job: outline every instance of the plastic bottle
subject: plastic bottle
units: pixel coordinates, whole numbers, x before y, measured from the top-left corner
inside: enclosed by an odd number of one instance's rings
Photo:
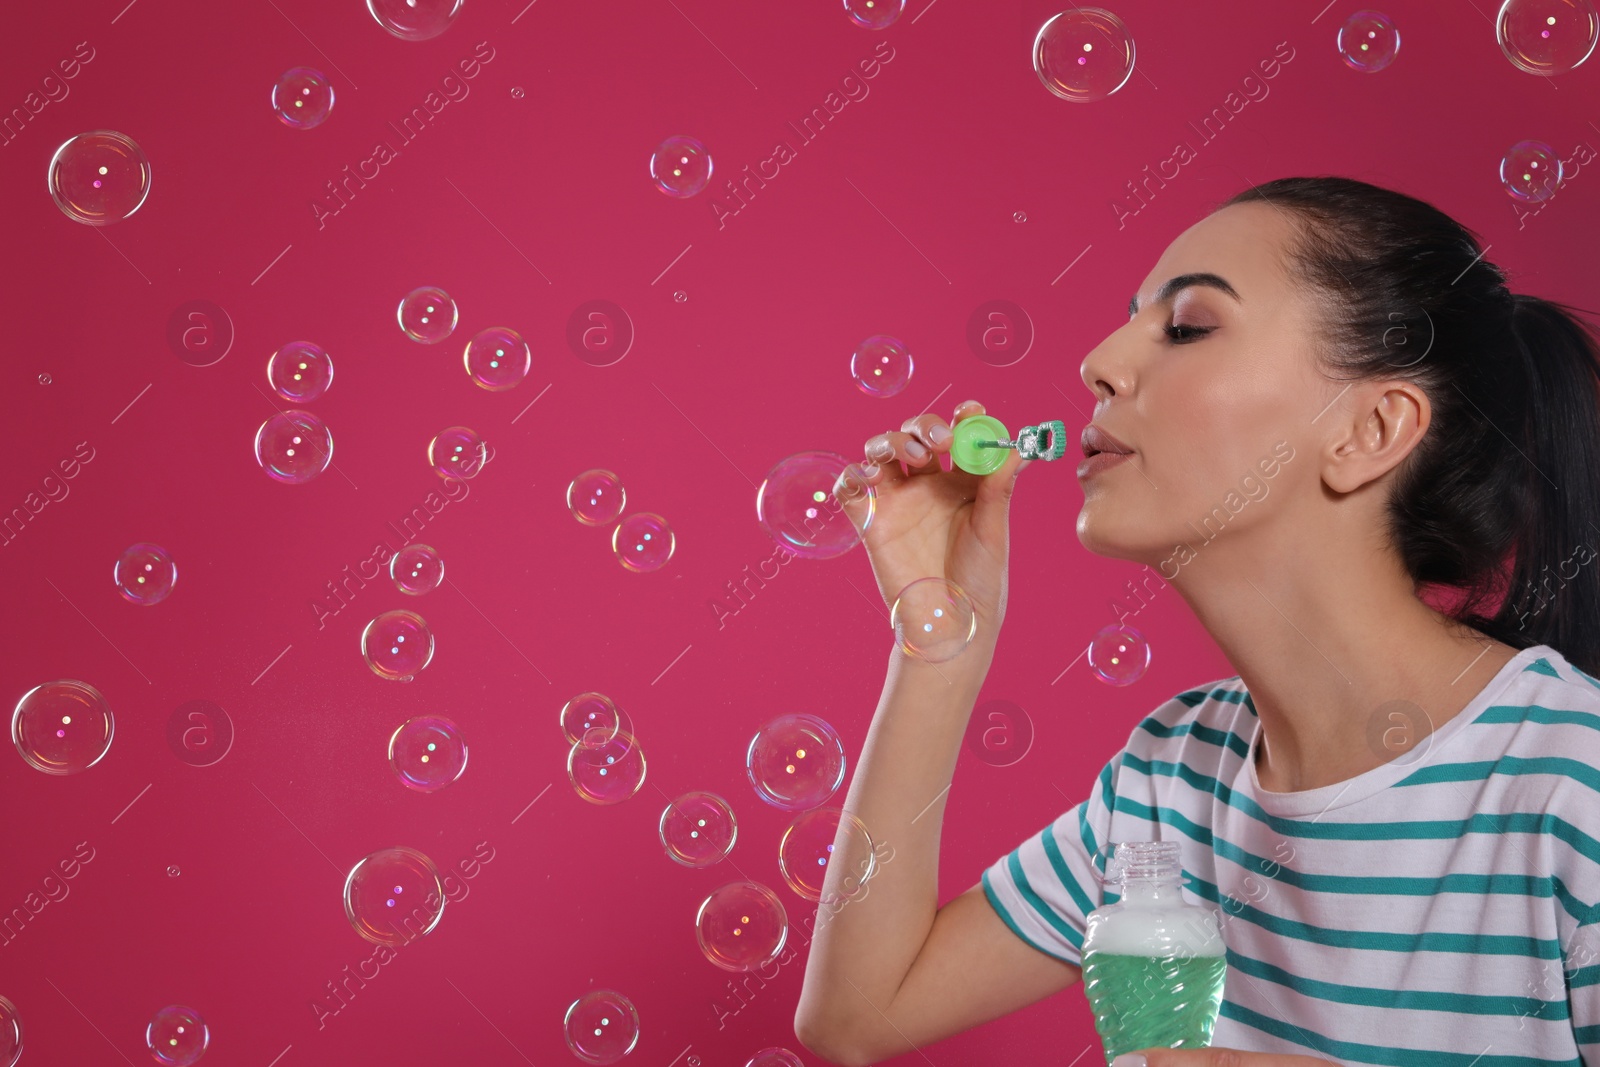
[[[1120,901],[1097,908],[1087,918],[1082,957],[1084,991],[1093,1011],[1108,1065],[1118,1054],[1149,1048],[1208,1048],[1222,999],[1226,969],[1225,945],[1213,911],[1181,899],[1182,874],[1178,842],[1123,842],[1116,845],[1104,882],[1121,884]]]

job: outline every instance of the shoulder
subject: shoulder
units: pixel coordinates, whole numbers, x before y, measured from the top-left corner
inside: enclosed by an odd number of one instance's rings
[[[1256,711],[1239,676],[1235,675],[1200,684],[1180,692],[1159,704],[1136,725],[1117,760],[1117,772],[1153,777],[1169,777],[1198,774],[1210,779],[1231,761],[1244,760],[1256,724]]]

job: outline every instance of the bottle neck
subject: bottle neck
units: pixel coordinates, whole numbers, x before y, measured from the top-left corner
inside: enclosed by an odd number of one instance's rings
[[[1160,904],[1181,903],[1181,878],[1177,876],[1152,878],[1140,877],[1125,877],[1121,889],[1121,902],[1137,904]]]

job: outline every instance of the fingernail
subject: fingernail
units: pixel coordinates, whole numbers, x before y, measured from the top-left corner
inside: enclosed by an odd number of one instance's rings
[[[1116,1057],[1112,1062],[1111,1067],[1147,1067],[1147,1058],[1141,1053],[1125,1053]]]
[[[868,450],[868,456],[875,459],[886,459],[892,452],[892,447],[888,442],[880,441],[873,444]]]
[[[863,475],[869,479],[876,476],[879,470],[878,464],[870,463],[861,468]]]
[[[929,439],[935,444],[941,444],[950,438],[951,434],[947,428],[941,425],[932,428],[929,433]]]
[[[907,454],[913,458],[920,459],[928,454],[927,448],[914,439],[907,442],[906,447]]]

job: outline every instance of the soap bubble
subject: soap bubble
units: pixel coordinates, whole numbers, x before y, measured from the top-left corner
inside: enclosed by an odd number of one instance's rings
[[[675,547],[675,534],[661,515],[646,512],[633,514],[622,520],[613,531],[612,548],[618,560],[625,569],[638,573],[654,571],[665,565],[672,557]]]
[[[105,755],[112,741],[114,725],[111,709],[102,694],[88,683],[74,680],[59,680],[34,687],[22,696],[14,710],[12,724],[13,739],[22,757],[34,768],[49,774],[64,775],[79,773],[94,765]]]
[[[857,26],[868,29],[877,30],[885,29],[897,20],[904,10],[905,0],[844,0],[844,7],[846,12]]]
[[[1555,150],[1548,144],[1534,140],[1525,140],[1513,145],[1507,152],[1500,163],[1500,178],[1509,196],[1517,200],[1529,203],[1542,202],[1555,194],[1564,179],[1563,164]]]
[[[1370,73],[1383,70],[1394,60],[1400,45],[1400,35],[1387,15],[1374,11],[1363,10],[1350,15],[1337,34],[1337,48],[1346,65],[1355,70]]]
[[[1588,60],[1600,38],[1600,20],[1593,0],[1506,0],[1500,10],[1496,25],[1496,35],[1505,56],[1516,68],[1532,74],[1548,76],[1569,72]]]
[[[139,542],[125,550],[114,566],[113,577],[118,590],[127,602],[142,605],[152,605],[163,601],[173,589],[177,576],[176,564],[165,549],[157,545]]]
[[[632,734],[619,730],[600,729],[585,735],[572,745],[567,762],[568,778],[580,798],[598,805],[615,804],[632,797],[642,785],[646,775],[646,761],[638,741]]]
[[[0,996],[0,1067],[13,1067],[19,1058],[23,1049],[23,1036],[20,1017],[14,1004],[3,996]]]
[[[909,382],[913,371],[913,358],[901,340],[887,335],[874,335],[863,340],[853,354],[850,367],[852,376],[861,390],[871,396],[886,398],[900,393]]]
[[[435,549],[427,544],[413,543],[403,548],[390,559],[389,570],[391,578],[400,592],[410,595],[422,595],[435,589],[442,583],[444,576],[444,562]]]
[[[712,159],[703,144],[694,138],[685,136],[673,136],[662,142],[651,157],[649,167],[651,177],[662,192],[672,197],[685,198],[701,192],[709,182],[713,169]]]
[[[412,41],[427,40],[438,36],[451,26],[462,6],[464,0],[367,0],[368,9],[378,24],[397,38]]]
[[[398,322],[405,335],[418,343],[434,344],[444,340],[453,332],[458,320],[458,309],[456,303],[443,289],[433,286],[422,286],[411,291],[402,298],[397,311]]]
[[[585,1063],[600,1065],[615,1063],[633,1050],[638,1040],[640,1025],[635,1007],[626,996],[611,990],[594,990],[575,1000],[566,1011],[564,1021],[566,1043],[572,1053]]]
[[[802,813],[783,833],[779,847],[779,866],[785,880],[794,892],[812,902],[821,902],[828,865],[836,857],[850,868],[844,877],[841,900],[854,899],[871,876],[876,866],[873,842],[863,822],[857,817],[838,807],[821,807]],[[836,841],[841,823],[845,825],[846,843],[843,852],[836,852]]]
[[[153,1058],[165,1067],[187,1067],[200,1059],[209,1045],[209,1028],[194,1008],[175,1005],[163,1008],[154,1015],[147,1027],[146,1041]]]
[[[632,720],[609,697],[597,692],[586,692],[574,697],[563,706],[561,713],[561,724],[564,736],[569,745],[584,740],[593,746],[611,740],[620,731],[633,734]]]
[[[395,773],[406,786],[419,792],[430,793],[438,791],[458,779],[464,771],[469,751],[458,727],[451,719],[437,716],[423,716],[409,720],[396,729],[389,742],[388,757]]]
[[[799,811],[822,804],[837,790],[843,779],[846,763],[842,742],[832,726],[818,717],[801,713],[780,716],[765,724],[752,738],[747,750],[747,774],[758,796],[764,801],[784,810]]]
[[[912,581],[898,595],[891,611],[891,621],[900,648],[909,655],[931,663],[947,662],[965,651],[976,631],[976,616],[970,600],[958,584],[943,578],[929,577]]]
[[[737,839],[737,822],[730,806],[721,796],[710,792],[697,791],[683,794],[669,803],[662,813],[659,823],[659,836],[668,857],[685,866],[695,868],[706,867],[721,861],[729,854]]]
[[[344,905],[347,918],[357,933],[367,941],[387,945],[405,944],[431,932],[440,921],[446,900],[438,870],[429,857],[411,847],[392,847],[375,852],[362,860],[348,873],[344,888]]]
[[[712,892],[700,905],[696,918],[697,939],[702,952],[710,962],[723,969],[736,972],[750,971],[775,959],[783,948],[787,935],[786,913],[776,894],[769,888],[756,882],[740,881],[727,884]]]
[[[310,342],[296,341],[282,347],[269,358],[267,372],[269,383],[278,395],[291,402],[302,403],[311,401],[322,395],[331,384],[334,370],[330,355],[322,347]]]
[[[454,426],[442,431],[432,439],[428,447],[428,460],[434,471],[444,478],[470,479],[480,472],[489,457],[486,444],[476,432],[464,426]]]
[[[567,505],[576,519],[581,523],[591,526],[605,525],[615,521],[622,513],[626,499],[626,492],[617,475],[609,470],[593,469],[579,474],[569,485],[566,496]]]
[[[1087,656],[1089,665],[1099,679],[1107,684],[1120,687],[1134,683],[1142,677],[1150,662],[1151,655],[1148,643],[1140,631],[1128,626],[1111,624],[1098,631],[1090,643]]]
[[[1074,102],[1091,102],[1105,98],[1120,89],[1130,77],[1135,61],[1134,42],[1126,27],[1117,16],[1104,9],[1085,7],[1067,10],[1052,17],[1038,31],[1033,46],[1034,69],[1044,86],[1057,97]]]
[[[833,559],[856,547],[875,514],[876,492],[861,479],[861,467],[833,452],[806,451],[782,459],[767,474],[756,494],[756,517],[778,544],[807,559]],[[845,507],[850,503],[860,512],[864,500],[864,516],[859,529]],[[834,496],[834,486],[845,476],[840,498]]]
[[[89,225],[108,225],[129,217],[144,203],[150,189],[151,171],[149,161],[138,144],[124,134],[108,130],[97,130],[73,137],[58,147],[49,164],[48,185],[55,203],[71,219]]]
[[[466,371],[476,384],[489,391],[503,391],[518,385],[527,375],[531,366],[531,352],[526,342],[516,331],[506,327],[491,327],[478,332],[464,348],[463,360]]]
[[[376,675],[384,679],[409,682],[430,663],[434,652],[434,638],[426,622],[416,613],[405,610],[392,610],[378,616],[368,623],[361,635],[361,647],[364,660]]]
[[[330,465],[333,448],[331,433],[322,419],[312,413],[301,410],[289,410],[270,417],[258,428],[254,443],[256,459],[269,477],[287,484],[304,484],[322,473]]]
[[[806,1067],[800,1057],[789,1050],[777,1047],[771,1047],[757,1052],[747,1063],[744,1067]]]
[[[284,124],[295,129],[308,129],[316,127],[326,120],[335,103],[335,92],[327,77],[320,71],[307,67],[295,67],[285,72],[274,86],[271,95],[272,107]]]

